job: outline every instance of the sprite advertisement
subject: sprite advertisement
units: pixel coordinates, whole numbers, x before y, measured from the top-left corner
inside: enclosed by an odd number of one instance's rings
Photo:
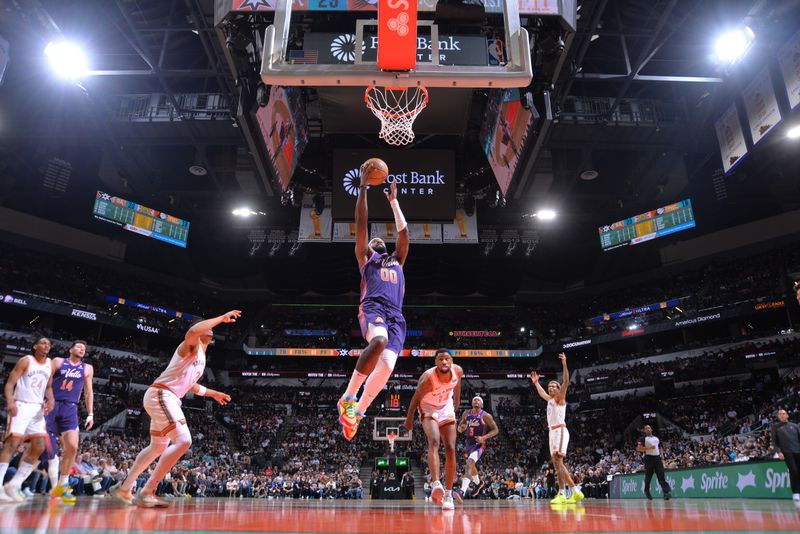
[[[787,467],[783,461],[761,461],[718,465],[700,468],[670,470],[665,472],[665,478],[671,489],[672,498],[753,498],[790,499],[792,495]],[[615,475],[610,484],[610,498],[620,498],[624,499],[645,498],[644,489],[644,472],[627,475]],[[655,474],[651,480],[650,493],[655,498],[664,496]]]

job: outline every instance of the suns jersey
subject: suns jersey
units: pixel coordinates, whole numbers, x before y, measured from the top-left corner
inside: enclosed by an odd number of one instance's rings
[[[43,363],[38,362],[35,357],[28,355],[24,357],[29,360],[27,369],[20,377],[15,385],[14,396],[14,400],[23,402],[43,404],[46,390],[52,373],[52,360],[47,357]]]
[[[164,386],[178,397],[183,398],[190,389],[196,384],[203,374],[206,363],[206,356],[202,344],[198,344],[197,354],[193,357],[182,358],[176,350],[166,369],[162,373],[153,383]]]
[[[52,386],[55,400],[66,402],[79,403],[85,381],[86,373],[85,365],[82,361],[77,364],[72,364],[68,358],[65,358],[59,368],[55,373]]]
[[[552,428],[553,426],[565,425],[566,407],[566,402],[560,406],[554,399],[547,400],[547,417],[548,427]]]
[[[455,367],[451,367],[450,374],[450,380],[444,382],[440,380],[435,366],[425,372],[432,387],[431,391],[425,394],[420,405],[428,409],[422,411],[428,412],[431,409],[439,409],[453,404],[453,392],[459,382],[459,378],[456,371]]]
[[[364,265],[361,271],[362,276],[360,302],[370,299],[380,301],[384,304],[401,311],[405,290],[405,281],[402,266],[395,254],[380,254],[373,252],[369,259]]]
[[[476,437],[482,436],[486,433],[487,427],[483,420],[484,412],[482,408],[477,415],[470,410],[466,415],[465,422],[467,426],[466,435],[467,442],[474,442]]]

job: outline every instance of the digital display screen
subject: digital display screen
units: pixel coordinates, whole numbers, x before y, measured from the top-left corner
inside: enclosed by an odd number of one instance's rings
[[[367,191],[369,221],[395,221],[391,209],[385,195],[391,182],[396,183],[399,202],[406,220],[412,222],[453,221],[455,217],[455,167],[454,152],[446,150],[335,150],[333,157],[333,178],[332,215],[335,220],[353,221],[358,190],[360,183],[359,166],[370,157],[377,157],[385,161],[389,169],[388,181],[382,186],[372,187]]]
[[[94,218],[120,226],[129,231],[148,237],[186,248],[190,222],[122,198],[110,195],[101,191],[97,191],[93,209]]]
[[[262,138],[268,153],[275,173],[283,191],[287,190],[293,174],[308,141],[305,109],[299,88],[293,87],[285,87],[273,85],[270,89],[270,95],[267,107],[259,108],[256,113],[256,117],[261,133]]]
[[[520,100],[520,95],[518,89],[496,89],[490,91],[480,135],[481,143],[501,192],[506,195],[519,161],[519,157],[527,140],[529,130],[534,117],[533,108],[525,109]]]
[[[402,457],[397,457],[395,461],[395,466],[398,467],[408,467],[409,463],[408,458]]]
[[[624,246],[634,245],[691,228],[696,226],[690,199],[687,199],[613,223],[599,228],[599,235],[601,246],[604,251]]]
[[[376,466],[379,468],[385,468],[389,466],[389,463],[388,458],[384,457],[379,457],[377,458],[376,459]]]

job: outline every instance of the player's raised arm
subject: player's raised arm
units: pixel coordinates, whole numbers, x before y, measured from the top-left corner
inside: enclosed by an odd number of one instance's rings
[[[566,355],[562,352],[558,356],[562,363],[563,373],[563,382],[560,389],[556,395],[556,401],[560,404],[565,402],[566,396],[567,391],[569,383],[569,374],[567,364]]]
[[[211,330],[218,325],[224,323],[230,323],[235,322],[241,315],[241,310],[232,310],[222,315],[201,321],[192,326],[187,332],[184,340],[178,348],[178,353],[182,358],[193,354],[193,348],[199,343],[202,336],[208,335]]]
[[[372,167],[371,163],[365,162],[360,169],[360,184],[355,211],[356,238],[355,253],[360,270],[368,260],[368,214],[367,193],[368,187],[366,184],[366,179]]]
[[[398,234],[396,245],[396,250],[395,255],[402,266],[408,256],[409,246],[409,235],[406,221],[400,208],[397,196],[397,188],[395,183],[390,183],[390,192],[386,194],[387,199],[389,202],[394,215],[396,227]]]
[[[426,373],[419,380],[418,385],[409,405],[406,420],[403,427],[410,431],[413,427],[413,420],[414,414],[418,407],[422,398],[431,390],[431,385]]]
[[[531,371],[530,377],[539,395],[543,400],[548,401],[552,399],[545,391],[539,382],[540,376],[536,371]]]

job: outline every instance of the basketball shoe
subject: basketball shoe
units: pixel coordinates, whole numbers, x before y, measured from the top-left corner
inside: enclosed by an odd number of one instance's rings
[[[436,505],[442,505],[444,496],[445,494],[445,490],[441,482],[437,480],[432,484],[431,499]]]
[[[51,490],[50,497],[52,499],[61,499],[63,503],[70,504],[75,504],[77,498],[72,494],[70,486],[63,486],[62,484],[58,484]]]
[[[357,399],[353,397],[344,397],[339,400],[337,404],[340,424],[344,427],[353,426],[357,426],[356,415],[356,411]]]
[[[569,503],[577,503],[581,501],[585,498],[583,493],[578,489],[573,487],[572,494],[566,502]]]
[[[565,504],[569,501],[568,500],[564,494],[560,492],[549,502],[552,504]]]
[[[442,509],[445,510],[454,510],[454,505],[453,496],[445,496],[442,502]]]
[[[144,508],[166,508],[170,506],[169,502],[156,496],[153,494],[144,494],[140,492],[140,493],[135,496],[132,501],[136,506]]]
[[[110,492],[113,497],[129,505],[133,505],[134,496],[130,491],[122,490],[121,484],[112,488],[111,488]]]
[[[357,432],[359,425],[361,421],[364,417],[364,415],[356,412],[356,421],[355,425],[351,427],[343,426],[343,434],[346,439],[350,441],[354,438]]]

